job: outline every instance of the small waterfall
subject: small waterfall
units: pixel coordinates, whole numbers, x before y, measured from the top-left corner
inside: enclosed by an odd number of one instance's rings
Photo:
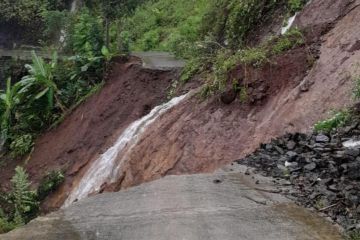
[[[61,46],[61,48],[64,48],[66,45],[67,31],[65,29],[61,29],[60,31],[59,42]],[[72,0],[70,7],[70,13],[75,13],[79,8],[79,0]]]
[[[295,14],[295,15],[288,19],[287,25],[283,27],[282,26],[281,33],[283,36],[292,26],[295,20],[298,13]]]
[[[71,3],[70,13],[71,11],[72,13],[76,11],[78,8],[78,0],[73,0]]]
[[[129,149],[136,144],[138,139],[148,126],[156,120],[160,116],[186,98],[188,94],[174,98],[170,101],[154,108],[149,114],[134,122],[126,128],[111,148],[110,148],[96,160],[95,160],[82,178],[78,186],[74,188],[64,203],[63,207],[67,207],[76,200],[80,200],[87,197],[89,194],[98,192],[104,183],[112,183],[117,180],[113,177],[118,175],[121,168],[117,158],[125,148]]]

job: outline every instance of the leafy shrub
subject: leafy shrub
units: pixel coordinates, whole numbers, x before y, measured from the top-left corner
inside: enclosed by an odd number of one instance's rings
[[[151,30],[147,32],[146,32],[143,37],[140,43],[140,48],[145,51],[147,51],[155,49],[159,46],[160,40],[160,34],[158,30]]]
[[[53,42],[56,42],[60,40],[60,35],[63,33],[60,31],[64,31],[65,27],[67,24],[68,14],[64,11],[59,11],[56,10],[52,11],[45,11],[43,14],[45,24],[45,28],[43,32],[44,38],[45,38],[47,43],[50,44]]]
[[[45,199],[49,194],[57,189],[63,182],[65,178],[62,172],[63,171],[53,171],[49,173],[41,180],[41,181],[39,185],[37,193],[38,197],[38,200],[41,201]]]
[[[275,43],[272,48],[272,54],[278,55],[279,54],[286,51],[296,47],[304,44],[304,37],[302,33],[299,29],[295,28],[292,28],[281,37],[277,38],[275,41]]]
[[[295,13],[301,11],[304,6],[307,2],[309,0],[288,0],[288,6],[290,13],[294,14]]]
[[[259,67],[260,66],[265,62],[266,62],[268,58],[266,50],[261,47],[257,47],[259,48],[249,48],[241,50],[235,55],[235,58],[238,60],[237,63],[241,63],[247,65],[251,65],[255,67]]]
[[[9,196],[9,201],[14,207],[14,214],[13,221],[17,224],[23,224],[30,220],[33,215],[37,212],[38,208],[38,204],[37,200],[36,192],[30,190],[30,183],[28,179],[28,175],[22,167],[16,167],[15,174],[11,180],[12,186],[12,191]]]
[[[124,31],[120,33],[118,41],[118,48],[120,53],[122,53],[126,54],[130,53],[130,33],[128,31]]]
[[[222,44],[226,45],[232,49],[236,49],[244,45],[244,41],[248,33],[263,19],[265,15],[270,14],[273,9],[279,4],[281,4],[281,1],[273,0],[243,0],[239,1],[223,0],[221,1],[210,1],[210,6],[208,11],[204,18],[201,29],[203,34],[209,34],[214,37],[215,40]]]
[[[5,233],[12,230],[25,224],[35,217],[38,211],[37,195],[35,191],[30,190],[30,183],[28,179],[28,176],[23,168],[18,166],[15,170],[15,174],[11,180],[12,185],[12,189],[10,193],[6,194],[2,193],[0,196],[0,234]]]
[[[351,116],[348,110],[343,110],[334,114],[334,116],[328,119],[321,121],[315,124],[314,129],[319,132],[329,132],[340,127],[344,126],[349,120]]]
[[[11,156],[14,157],[14,158],[23,156],[31,151],[32,147],[33,149],[34,141],[33,136],[30,134],[26,134],[24,135],[18,136],[13,139],[10,145]]]
[[[304,44],[304,39],[302,33],[298,29],[294,28],[284,35],[282,36],[275,36],[268,39],[268,40],[256,47],[248,48],[244,48],[236,51],[225,48],[221,48],[205,60],[202,57],[194,58],[202,62],[202,66],[208,64],[212,66],[211,71],[211,76],[204,89],[204,93],[209,94],[224,90],[227,83],[229,72],[239,65],[242,65],[256,67],[260,67],[268,61],[270,57],[277,55],[301,45]],[[196,64],[192,63],[189,67],[185,67],[183,77],[189,78],[191,72],[197,72],[196,68]]]
[[[6,90],[4,91],[0,91],[0,123],[1,137],[5,142],[8,141],[12,124],[14,120],[16,107],[19,101],[18,90],[19,92],[19,87],[18,85],[14,85],[14,87],[11,83],[11,79],[9,77],[7,80]]]
[[[0,20],[3,21],[13,22],[15,24],[24,26],[29,25],[30,22],[37,22],[41,17],[41,11],[46,8],[45,1],[25,0],[19,0],[15,1],[9,0],[2,0],[0,3]]]
[[[347,234],[345,238],[347,240],[360,240],[360,230],[356,230],[352,231],[348,233]]]
[[[200,40],[200,34],[198,34],[202,17],[205,13],[208,5],[209,4],[207,0],[202,0],[194,1],[192,0],[176,1],[158,0],[160,1],[148,1],[136,9],[132,15],[124,19],[123,32],[128,32],[132,50],[157,50],[172,51],[178,56],[187,58],[190,53],[187,48],[190,44]]]
[[[355,76],[354,78],[354,82],[355,84],[353,92],[354,98],[358,100],[359,98],[360,100],[360,76]]]
[[[101,49],[104,44],[103,39],[103,35],[102,20],[100,17],[92,15],[87,9],[84,9],[75,20],[73,28],[69,34],[71,35],[70,42],[73,52],[80,55],[90,57],[101,56]]]
[[[16,228],[18,226],[15,223],[11,222],[9,222],[5,215],[0,214],[0,234],[6,233]],[[2,211],[0,208],[0,212]]]
[[[180,81],[183,83],[185,83],[195,75],[203,69],[203,62],[200,60],[202,59],[194,58],[188,61],[187,62],[181,74]]]

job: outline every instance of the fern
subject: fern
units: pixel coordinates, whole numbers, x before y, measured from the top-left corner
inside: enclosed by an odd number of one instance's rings
[[[17,224],[21,224],[26,223],[27,219],[32,213],[36,211],[38,207],[38,202],[36,201],[37,195],[36,197],[36,192],[30,190],[30,183],[28,179],[28,175],[23,168],[18,166],[15,170],[15,174],[11,180],[13,189],[10,195],[10,201],[14,206],[14,222]]]

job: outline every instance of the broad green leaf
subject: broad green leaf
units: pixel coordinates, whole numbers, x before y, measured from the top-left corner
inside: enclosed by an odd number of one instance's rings
[[[44,90],[37,94],[37,95],[33,98],[37,100],[44,96],[49,90],[49,88],[45,88]]]

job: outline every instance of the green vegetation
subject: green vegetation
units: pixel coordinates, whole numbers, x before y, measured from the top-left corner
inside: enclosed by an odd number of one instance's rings
[[[177,1],[169,1],[161,0],[159,1],[148,1],[135,10],[134,14],[131,15],[123,20],[122,33],[128,35],[131,43],[131,49],[139,51],[158,50],[167,51],[171,51],[175,53],[179,56],[186,57],[191,53],[192,46],[196,41],[200,40],[199,32],[200,28],[200,24],[209,4],[207,0],[201,0],[195,1],[191,0]]]
[[[130,49],[138,51],[147,51],[152,50],[171,51],[177,56],[188,59],[188,63],[183,71],[181,78],[182,84],[198,73],[210,73],[211,77],[206,77],[206,83],[203,93],[208,95],[224,89],[228,72],[236,66],[241,64],[259,67],[268,60],[271,56],[280,54],[304,43],[302,33],[297,29],[292,29],[283,36],[273,38],[259,46],[250,48],[246,46],[246,38],[251,31],[269,16],[276,8],[286,5],[289,12],[299,11],[307,1],[303,0],[290,0],[286,1],[270,0],[249,0],[193,1],[189,0],[181,1],[173,1],[160,0],[156,1],[148,1],[123,20],[123,28],[122,33],[130,38]]]
[[[288,0],[288,7],[290,11],[290,13],[294,14],[295,13],[301,10],[302,10],[302,9],[308,1],[309,0]]]
[[[347,110],[341,110],[341,111],[334,113],[332,117],[328,119],[321,121],[315,124],[314,129],[318,132],[331,132],[331,131],[343,126],[349,121],[351,117],[351,113]]]
[[[0,93],[0,123],[1,137],[5,142],[5,147],[10,151],[10,155],[14,158],[23,156],[31,151],[33,147],[33,142],[37,135],[59,121],[65,115],[79,103],[94,92],[101,86],[103,73],[105,65],[105,56],[76,56],[58,62],[57,53],[53,54],[52,60],[46,61],[33,53],[32,63],[27,65],[28,73],[19,81],[15,84],[11,86],[11,80],[7,80],[7,89]]]
[[[73,57],[59,60],[55,50],[51,60],[45,60],[33,53],[32,63],[26,65],[26,75],[12,80],[17,84],[7,81],[7,90],[0,92],[0,123],[1,137],[5,144],[5,148],[13,158],[24,156],[32,151],[35,138],[45,130],[58,124],[68,112],[101,87],[103,83],[102,78],[112,57],[119,54],[126,54],[131,50],[146,51],[155,50],[170,51],[183,58],[187,59],[188,63],[183,72],[180,82],[175,82],[169,92],[170,97],[178,85],[187,81],[197,74],[203,74],[204,82],[203,96],[207,96],[224,90],[229,82],[233,82],[228,74],[238,66],[257,68],[262,67],[272,57],[304,44],[303,34],[297,29],[292,29],[283,36],[275,36],[257,46],[247,47],[246,38],[255,28],[263,23],[277,8],[286,6],[289,12],[299,11],[304,5],[306,0],[198,0],[171,1],[165,0],[109,0],[85,0],[83,8],[77,12],[68,12],[70,1],[64,0],[22,0],[14,2],[6,0],[0,4],[0,21],[18,26],[25,27],[32,23],[42,34],[41,42],[48,47],[54,47],[64,51]],[[243,102],[247,97],[247,87],[233,84]]]
[[[282,36],[276,36],[272,37],[257,47],[241,49],[235,52],[231,50],[224,48],[217,51],[213,58],[209,58],[211,62],[207,63],[212,66],[212,70],[210,79],[205,87],[203,96],[207,96],[216,92],[224,90],[228,80],[228,73],[237,66],[242,65],[246,67],[250,66],[256,68],[261,67],[264,63],[269,62],[269,58],[280,54],[284,52],[304,44],[304,38],[302,34],[298,29],[294,28]],[[184,72],[189,75],[189,72]]]
[[[22,226],[33,218],[38,210],[38,206],[37,195],[35,191],[30,190],[30,183],[28,180],[28,176],[22,167],[17,167],[15,170],[15,174],[11,180],[12,186],[12,191],[7,194],[1,194],[0,207],[6,207],[1,209],[0,210],[0,234],[11,230],[18,226]]]
[[[31,184],[28,179],[28,175],[22,167],[17,167],[15,170],[15,174],[11,180],[12,186],[12,190],[8,193],[0,193],[0,234],[10,231],[15,228],[24,225],[37,216],[39,209],[39,202],[45,199],[51,192],[55,191],[64,180],[64,176],[61,171],[54,171],[44,176],[36,192],[30,189]]]
[[[34,143],[34,138],[32,134],[23,134],[25,135],[20,135],[13,139],[13,140],[10,145],[10,148],[11,156],[14,158],[20,157],[25,155],[31,151],[33,147]]]
[[[91,57],[100,55],[101,48],[103,45],[103,38],[102,31],[103,33],[102,25],[102,21],[100,17],[92,15],[86,8],[76,17],[74,21],[74,25],[70,37],[70,43],[72,47],[72,51],[82,56],[86,56]]]
[[[143,51],[154,50],[161,50],[174,52],[178,56],[185,58],[191,58],[197,53],[199,45],[208,45],[212,43],[232,49],[237,49],[244,45],[245,37],[262,18],[278,6],[285,3],[284,1],[270,0],[245,0],[237,1],[225,0],[217,1],[213,0],[207,1],[202,0],[198,1],[187,0],[183,1],[173,1],[160,0],[156,1],[149,1],[144,4],[135,10],[135,13],[124,19],[123,31],[129,34],[131,41],[133,50],[139,50]]]
[[[354,76],[353,79],[354,77],[355,86],[353,91],[354,97],[355,99],[359,100],[360,98],[360,75],[358,76]]]
[[[62,171],[53,171],[49,173],[42,179],[42,180],[39,185],[37,193],[38,195],[38,200],[41,201],[45,199],[48,195],[54,191],[62,184],[64,180],[64,176]]]
[[[353,231],[349,232],[345,238],[347,240],[360,240],[360,231],[358,230]]]

